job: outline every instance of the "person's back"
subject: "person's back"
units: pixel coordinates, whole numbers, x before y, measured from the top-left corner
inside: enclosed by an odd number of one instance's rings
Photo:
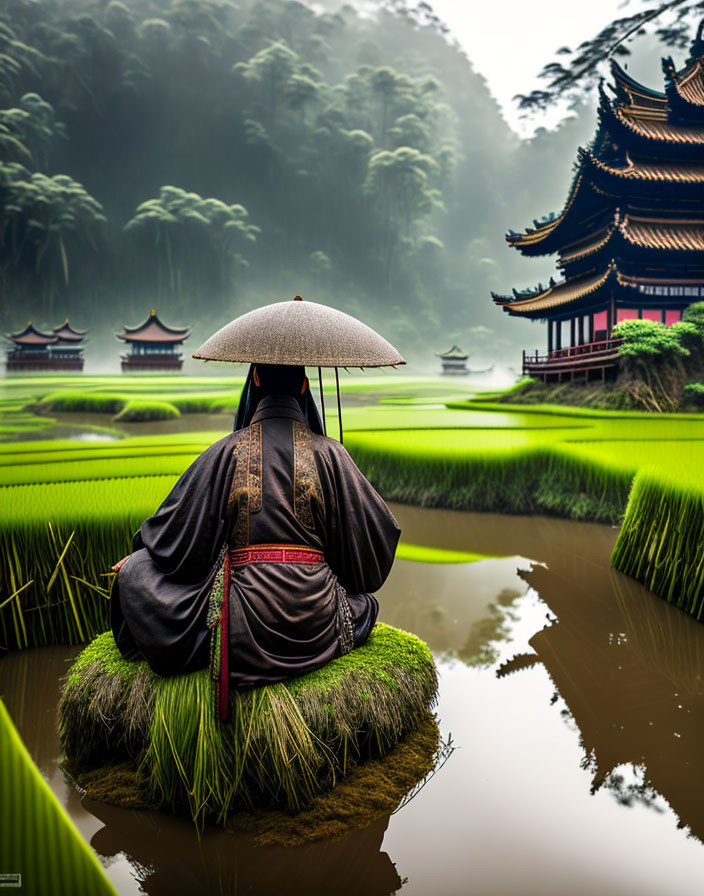
[[[257,396],[256,409],[244,426],[209,449],[187,471],[157,513],[144,523],[134,542],[135,552],[121,572],[113,600],[113,628],[118,645],[125,655],[143,655],[159,673],[172,674],[207,665],[209,654],[207,616],[218,558],[225,542],[229,551],[229,595],[226,618],[230,686],[249,687],[283,680],[322,666],[333,657],[365,641],[376,619],[379,605],[370,593],[382,584],[392,564],[399,531],[393,516],[339,443],[311,430],[294,388],[287,394],[278,392]]]

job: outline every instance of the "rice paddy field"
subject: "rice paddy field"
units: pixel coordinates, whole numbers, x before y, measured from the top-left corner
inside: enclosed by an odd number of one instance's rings
[[[701,740],[701,630],[697,622],[649,594],[639,584],[700,619],[704,597],[704,415],[665,415],[499,404],[472,383],[391,373],[341,378],[345,446],[395,511],[404,530],[392,576],[379,594],[384,622],[418,633],[429,645],[442,676],[438,715],[442,738],[456,736],[461,750],[407,809],[334,842],[263,854],[237,840],[236,852],[218,833],[197,842],[178,819],[86,802],[86,808],[56,771],[58,745],[41,721],[54,718],[59,677],[82,644],[107,627],[112,564],[129,552],[133,531],[155,510],[185,469],[205,448],[231,431],[242,377],[34,377],[0,381],[0,657],[0,692],[32,755],[21,759],[27,775],[34,760],[86,840],[90,840],[117,892],[158,892],[159,877],[175,867],[170,892],[203,874],[201,855],[210,855],[208,886],[223,888],[235,874],[256,892],[268,892],[266,878],[307,893],[336,891],[340,864],[361,851],[370,856],[366,892],[466,892],[468,875],[478,876],[480,892],[523,892],[495,847],[502,843],[541,892],[657,893],[684,868],[682,893],[697,891],[704,818],[688,794],[698,793],[699,762],[691,762]],[[634,877],[625,851],[611,847],[625,837],[633,852],[645,844],[653,860]],[[549,805],[522,866],[520,856],[538,804]],[[329,434],[337,436],[335,391],[326,380],[325,403]],[[478,809],[481,824],[453,811],[458,793]],[[411,883],[390,878],[381,842]],[[564,846],[584,842],[584,862]],[[238,867],[220,868],[220,856],[233,854]],[[467,866],[467,824],[475,849]],[[303,869],[328,868],[313,882]],[[322,808],[313,825],[330,823]],[[428,871],[442,866],[442,881]],[[550,865],[558,853],[564,868]]]
[[[704,522],[704,415],[660,415],[545,406],[513,406],[486,400],[461,381],[438,378],[413,378],[390,371],[384,375],[342,376],[344,443],[366,475],[387,499],[422,505],[466,510],[545,514],[618,524],[626,520],[613,557],[616,565],[696,616],[701,616],[704,587],[701,534]],[[5,379],[0,386],[0,522],[3,546],[0,571],[0,636],[6,648],[59,641],[81,642],[104,626],[112,563],[129,551],[131,534],[156,508],[185,469],[210,443],[229,433],[243,378],[166,376],[112,377],[43,376]],[[336,397],[330,375],[324,392],[329,435],[337,435]],[[402,545],[399,551],[427,555],[423,545]],[[319,404],[317,382],[310,383]]]

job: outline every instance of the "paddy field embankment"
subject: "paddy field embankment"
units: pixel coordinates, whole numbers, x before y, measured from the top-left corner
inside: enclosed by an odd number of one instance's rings
[[[415,379],[392,374],[344,379],[343,386],[345,444],[363,471],[388,500],[454,509],[554,515],[623,525],[613,556],[614,565],[699,618],[704,598],[704,477],[704,414],[654,415],[636,412],[509,404],[466,399],[467,385],[438,379]],[[195,457],[229,430],[242,379],[167,377],[44,377],[4,380],[0,394],[0,492],[0,637],[7,648],[62,641],[81,642],[106,626],[111,564],[129,551],[131,535],[145,517],[151,514]],[[433,548],[401,544],[406,556],[432,560]],[[326,391],[329,431],[335,436],[334,392]],[[71,418],[71,439],[59,438]]]

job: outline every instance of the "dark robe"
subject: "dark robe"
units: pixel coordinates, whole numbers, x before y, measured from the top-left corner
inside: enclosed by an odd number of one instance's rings
[[[299,545],[323,551],[324,562],[314,564],[257,562],[231,569],[228,609],[229,679],[231,687],[251,687],[283,680],[321,667],[340,652],[337,585],[346,589],[356,646],[367,638],[379,610],[373,594],[384,582],[392,565],[400,531],[392,514],[339,442],[312,432],[296,398],[270,395],[261,400],[248,426],[218,441],[201,455],[183,475],[157,512],[144,523],[134,539],[133,551],[116,578],[112,596],[112,626],[117,645],[125,657],[144,657],[153,669],[163,675],[185,673],[208,665],[210,632],[207,626],[208,599],[224,542],[234,549],[263,544]]]

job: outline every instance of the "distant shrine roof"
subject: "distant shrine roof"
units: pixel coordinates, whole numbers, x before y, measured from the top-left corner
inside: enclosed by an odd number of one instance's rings
[[[160,321],[155,311],[152,310],[149,317],[140,325],[136,327],[124,327],[122,333],[116,334],[119,339],[128,342],[167,343],[176,343],[183,342],[190,334],[190,328],[176,328],[168,327]]]
[[[463,359],[467,361],[468,355],[461,350],[457,345],[453,345],[451,349],[446,352],[442,353],[436,353],[437,357],[451,359]]]
[[[77,331],[69,324],[69,320],[67,317],[65,321],[61,326],[53,328],[53,333],[63,341],[66,342],[78,343],[82,342],[85,336],[88,331]]]
[[[7,338],[11,340],[18,345],[27,345],[42,346],[54,344],[59,341],[59,337],[54,334],[49,335],[41,332],[34,327],[30,321],[22,331],[14,334],[8,334]]]

